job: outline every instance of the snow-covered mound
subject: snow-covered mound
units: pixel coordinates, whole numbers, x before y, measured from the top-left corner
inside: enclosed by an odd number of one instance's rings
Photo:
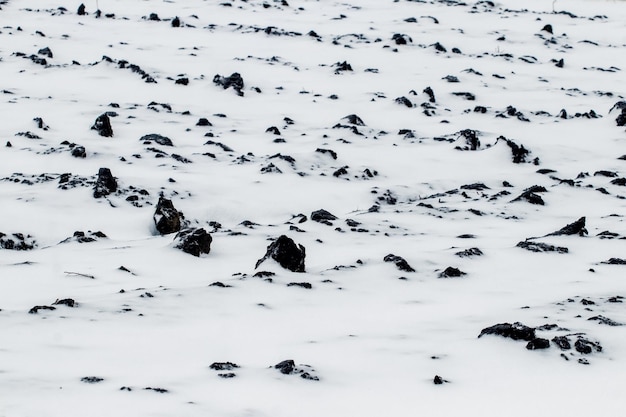
[[[0,0],[0,134],[0,191],[2,198],[0,229],[0,416],[400,416],[427,413],[437,415],[620,415],[626,362],[626,188],[626,9],[622,0],[495,1],[417,0],[172,0],[63,2],[50,0]]]

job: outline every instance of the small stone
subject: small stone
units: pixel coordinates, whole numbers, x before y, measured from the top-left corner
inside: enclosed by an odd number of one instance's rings
[[[157,230],[160,234],[164,235],[180,231],[181,228],[182,214],[176,210],[171,200],[161,197],[160,197],[153,217]]]
[[[100,136],[107,137],[113,137],[113,132],[109,116],[105,113],[96,118],[94,124],[91,128],[92,130],[96,130]]]
[[[550,346],[550,341],[546,339],[542,338],[536,338],[530,341],[529,341],[527,345],[526,344],[526,349],[531,350],[535,350],[548,349]]]
[[[198,257],[202,254],[209,254],[211,249],[212,237],[204,228],[196,228],[194,229],[186,229],[178,232],[175,238],[176,243],[175,247],[182,250],[184,252],[192,255]]]
[[[439,274],[439,278],[453,278],[460,277],[466,275],[466,273],[454,267],[447,267],[444,271]]]
[[[484,335],[488,335],[492,334],[497,335],[515,340],[521,340],[530,341],[536,338],[535,333],[535,329],[524,325],[518,322],[513,324],[507,323],[502,323],[483,329],[478,337],[482,337]]]
[[[398,256],[393,254],[389,254],[383,258],[384,262],[389,262],[394,263],[399,270],[406,272],[415,272],[415,269],[411,267],[405,259],[400,256]]]
[[[266,253],[263,258],[259,259],[256,264],[255,269],[259,267],[259,265],[267,259],[270,258],[277,262],[284,268],[294,272],[305,272],[305,247],[301,245],[297,245],[294,241],[285,235],[281,235],[279,238],[268,246]]]

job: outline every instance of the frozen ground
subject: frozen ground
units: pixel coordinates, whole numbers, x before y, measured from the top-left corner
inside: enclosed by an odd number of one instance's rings
[[[626,382],[626,260],[626,135],[619,103],[625,101],[626,11],[622,1],[544,0],[486,2],[360,0],[137,1],[103,0],[85,3],[85,15],[78,15],[79,1],[2,0],[0,39],[0,194],[2,201],[0,224],[0,416],[328,416],[479,415],[619,415],[624,408],[623,389]],[[176,233],[160,234],[153,217],[160,195],[184,214],[182,228],[203,228],[213,236],[210,253],[195,257],[176,248]],[[291,272],[270,259],[254,267],[281,234],[306,247],[305,272]],[[519,322],[534,328],[536,339],[550,341],[547,349],[527,349],[527,341],[479,333],[492,325]],[[102,136],[92,128],[97,117],[108,112],[114,136]],[[109,168],[118,188],[100,186],[93,196],[100,168]],[[235,72],[243,78],[241,93],[217,84]],[[414,271],[402,270],[384,259],[391,253],[404,259]],[[320,208],[337,217],[324,224],[311,219]],[[285,375],[273,366],[291,358],[294,371]],[[516,245],[544,243],[548,252],[532,252]],[[166,136],[169,143],[139,139],[150,133]],[[239,367],[215,371],[210,365],[228,361]],[[466,275],[442,278],[448,266]],[[567,339],[572,348],[562,350],[556,341]],[[11,250],[9,240],[27,250]]]

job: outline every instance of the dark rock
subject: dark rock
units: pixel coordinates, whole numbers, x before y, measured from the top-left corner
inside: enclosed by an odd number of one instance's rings
[[[255,269],[259,267],[259,265],[267,259],[271,258],[280,264],[280,266],[293,272],[305,272],[305,247],[301,245],[297,245],[294,241],[285,235],[281,235],[279,238],[268,246],[266,253],[263,258],[259,259],[256,264]]]
[[[211,249],[212,237],[204,228],[196,228],[194,229],[190,229],[180,230],[175,237],[176,242],[175,247],[182,250],[184,252],[192,255],[198,257],[202,254],[209,254]]]
[[[558,346],[561,350],[567,350],[571,349],[571,344],[568,338],[564,336],[557,336],[552,339],[552,342]]]
[[[117,191],[117,182],[115,178],[112,174],[109,168],[100,168],[98,174],[93,194],[94,198],[100,198],[108,195]]]
[[[29,314],[37,314],[39,310],[51,310],[49,311],[56,310],[56,308],[54,307],[49,306],[45,306],[41,305],[43,306],[35,306],[29,310]]]
[[[552,25],[548,24],[546,24],[541,30],[551,34],[553,34],[553,29]]]
[[[90,377],[85,377],[81,378],[81,382],[92,384],[98,383],[104,381],[104,379],[100,377],[92,376],[88,376]]]
[[[153,21],[159,21],[161,20],[158,15],[157,13],[151,13],[148,18],[148,20]]]
[[[176,16],[171,22],[171,27],[177,28],[181,26],[181,20]]]
[[[324,154],[328,154],[333,158],[331,159],[336,160],[338,156],[336,152],[332,150],[328,149],[323,149],[319,148],[314,152],[316,152]]]
[[[483,252],[478,248],[473,247],[475,248],[466,249],[466,250],[455,253],[455,255],[459,256],[460,257],[465,257],[482,256]]]
[[[168,390],[163,388],[159,388],[147,387],[143,389],[146,390],[150,390],[159,393],[167,393],[170,391]]]
[[[286,285],[289,287],[297,286],[299,287],[307,289],[312,289],[312,284],[311,284],[307,282],[292,282]]]
[[[80,4],[80,5],[77,10],[77,14],[83,16],[81,15],[86,15],[85,6],[84,4]]]
[[[271,277],[277,275],[273,272],[267,271],[259,271],[253,275],[253,277],[266,278]]]
[[[279,135],[281,134],[279,129],[275,126],[270,126],[272,127],[267,128],[265,132],[267,133],[271,133],[275,135]]]
[[[525,201],[531,204],[538,205],[545,205],[545,203],[541,196],[540,196],[529,190],[526,190],[519,196],[512,200],[512,202],[523,201]]]
[[[234,373],[219,373],[218,376],[225,379],[230,379],[236,377],[236,374]]]
[[[458,78],[458,77],[450,75],[446,75],[448,76],[441,78],[443,79],[450,83],[458,83],[460,82]]]
[[[229,371],[240,367],[236,364],[231,362],[213,362],[209,367],[214,370],[219,371]]]
[[[213,81],[216,84],[221,86],[225,89],[231,87],[237,92],[239,96],[243,96],[244,81],[240,74],[235,72],[228,77],[224,77],[218,74],[214,76]]]
[[[502,136],[499,136],[498,140],[502,139],[506,141],[506,144],[510,147],[512,154],[513,163],[522,163],[527,162],[526,159],[529,155],[530,151],[526,149],[523,145],[518,145],[511,140],[507,139]]]
[[[450,382],[440,377],[442,376],[436,375],[433,380],[433,383],[436,385],[441,385],[445,383]]]
[[[441,52],[447,52],[447,49],[442,45],[438,42],[434,43],[436,44],[429,45],[436,49],[436,51]]]
[[[547,349],[550,347],[550,342],[548,339],[540,338],[535,338],[528,342],[527,346],[526,344],[526,349],[530,350],[534,350]]]
[[[321,223],[329,225],[332,225],[331,221],[337,220],[337,217],[326,210],[325,209],[321,209],[311,213],[311,217],[310,215],[311,220]]]
[[[183,217],[181,213],[176,210],[171,200],[161,197],[160,197],[153,216],[157,231],[161,234],[164,235],[180,231]]]
[[[426,87],[423,91],[429,98],[429,102],[431,103],[435,103],[436,101],[434,93],[431,87]]]
[[[534,252],[555,252],[559,253],[564,254],[569,252],[568,248],[564,247],[559,247],[544,243],[538,242],[525,241],[521,241],[515,246]]]
[[[175,80],[175,82],[176,85],[182,85],[187,86],[189,83],[189,78],[185,77],[181,77]]]
[[[452,94],[456,96],[462,97],[467,100],[469,101],[473,101],[476,100],[476,96],[473,94],[469,92],[453,92]]]
[[[409,108],[413,108],[413,104],[407,97],[403,96],[395,99],[395,102],[399,104],[403,105]]]
[[[584,236],[588,234],[588,232],[585,227],[586,217],[582,217],[576,221],[572,223],[567,225],[561,229],[555,232],[553,232],[547,235],[548,236],[574,235]]]
[[[611,181],[611,184],[621,186],[626,186],[626,177],[622,177],[624,178],[618,178]]]
[[[38,54],[41,55],[47,56],[49,58],[53,58],[53,54],[50,48],[49,47],[45,47],[38,50]]]
[[[577,341],[575,342],[574,346],[576,351],[583,354],[591,354],[594,349],[597,353],[602,351],[602,347],[599,343],[593,342],[589,340],[582,337],[579,337]]]
[[[617,322],[607,317],[600,315],[596,316],[595,316],[588,319],[590,321],[596,321],[600,324],[602,324],[615,327],[618,326],[622,326],[623,324]]]
[[[480,141],[478,138],[477,132],[474,130],[469,129],[465,129],[461,131],[460,130],[459,135],[464,138],[466,143],[469,147],[470,150],[474,151],[480,148]]]
[[[397,33],[392,36],[392,40],[394,41],[396,45],[405,45],[413,42],[410,36],[403,34],[399,34]]]
[[[453,278],[460,277],[466,275],[466,273],[454,267],[447,267],[444,271],[439,274],[439,278]]]
[[[279,370],[282,374],[286,374],[286,375],[294,373],[296,367],[295,366],[295,362],[292,360],[285,360],[275,365],[274,364],[274,368]]]
[[[64,305],[68,307],[73,308],[76,306],[76,301],[70,298],[66,298],[68,299],[58,299],[51,305]]]
[[[616,265],[626,265],[626,259],[616,258],[611,258],[607,261],[602,262],[603,264]]]
[[[33,250],[37,245],[36,241],[29,235],[25,235],[21,233],[14,233],[10,236],[4,233],[0,232],[0,249],[23,251],[21,250]]]
[[[353,70],[352,66],[346,61],[342,61],[344,62],[338,62],[332,65],[335,67],[336,67],[335,74],[340,74],[341,72],[348,71],[353,71]]]
[[[393,254],[388,255],[383,258],[384,262],[389,262],[394,263],[399,270],[406,272],[415,272],[415,269],[411,267],[405,259],[400,256],[397,256]]]
[[[350,114],[350,115],[343,117],[342,120],[345,120],[347,123],[358,126],[365,126],[365,124],[361,118],[355,114]]]
[[[524,325],[518,322],[514,323],[515,324],[505,323],[497,324],[493,326],[483,329],[478,337],[480,338],[484,335],[488,335],[492,334],[513,339],[514,340],[521,340],[530,341],[536,338],[535,329]]]
[[[471,184],[466,184],[461,186],[460,188],[464,190],[469,190],[482,191],[490,189],[491,188],[487,186],[483,183],[473,183]]]
[[[200,118],[196,124],[196,126],[212,126],[212,125],[207,118]]]
[[[94,124],[91,128],[92,130],[96,130],[100,136],[107,137],[113,137],[113,132],[109,116],[105,113],[96,118]]]
[[[76,146],[72,149],[71,154],[72,156],[78,158],[86,158],[86,151],[85,147],[81,146]]]
[[[145,142],[155,142],[163,146],[173,146],[173,142],[167,137],[163,136],[159,134],[148,134],[148,135],[141,136],[140,141]]]

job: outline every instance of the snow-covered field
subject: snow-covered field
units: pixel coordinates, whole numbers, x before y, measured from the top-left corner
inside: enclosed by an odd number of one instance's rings
[[[621,415],[626,404],[626,231],[626,52],[626,9],[622,0],[453,1],[389,0],[167,0],[89,0],[82,15],[76,1],[0,0],[0,198],[0,417],[89,416],[405,416],[426,413],[439,416]],[[181,250],[179,230],[211,233],[210,252],[194,256]],[[297,265],[288,270],[279,264],[284,250]],[[154,214],[169,199],[175,208]]]

